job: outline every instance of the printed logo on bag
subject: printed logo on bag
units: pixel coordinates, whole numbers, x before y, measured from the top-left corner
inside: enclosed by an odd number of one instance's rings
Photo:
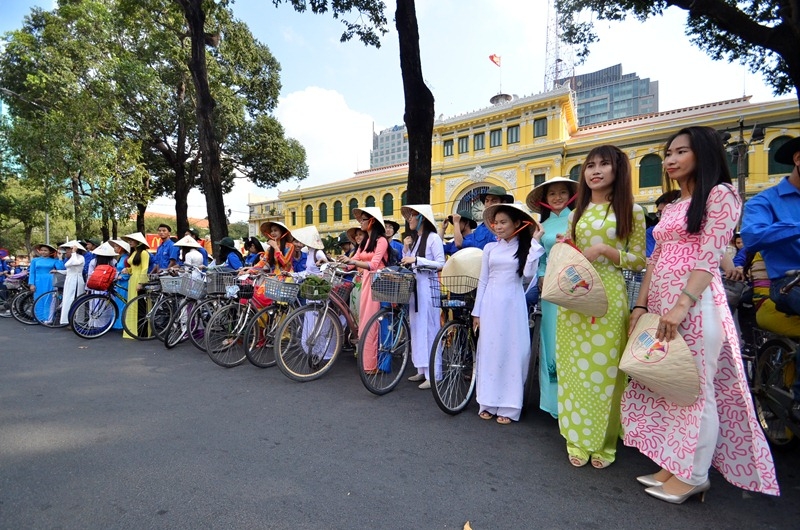
[[[592,279],[589,270],[579,265],[570,265],[561,271],[558,277],[558,283],[559,287],[563,293],[575,297],[579,297],[588,294],[592,289]]]
[[[629,341],[628,347],[631,351],[631,353],[635,359],[642,363],[653,364],[661,361],[667,356],[669,347],[668,342],[662,342],[656,339],[657,328],[653,327],[644,330],[633,340]]]

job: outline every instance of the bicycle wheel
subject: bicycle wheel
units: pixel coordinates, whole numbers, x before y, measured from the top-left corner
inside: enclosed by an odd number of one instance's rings
[[[14,319],[23,324],[30,325],[34,325],[38,324],[33,312],[34,302],[34,292],[27,291],[19,294],[12,300],[11,307],[11,313]]]
[[[468,325],[460,321],[449,321],[437,334],[431,350],[429,365],[431,372],[431,387],[434,399],[441,410],[448,414],[454,415],[463,411],[469,404],[474,393],[476,379],[474,362],[476,345],[471,330]]]
[[[358,346],[358,360],[359,374],[364,385],[370,392],[379,395],[384,395],[394,389],[400,381],[407,364],[410,351],[410,331],[403,312],[384,307],[371,317],[360,334]]]
[[[135,297],[126,303],[123,309],[122,316],[122,322],[124,331],[132,338],[142,341],[148,341],[157,338],[150,325],[150,313],[160,297],[160,293],[146,292]]]
[[[224,305],[227,305],[229,302],[216,298],[210,298],[198,303],[196,303],[189,317],[188,334],[190,342],[198,349],[205,352],[205,330],[210,319],[214,312]]]
[[[276,328],[287,312],[282,305],[273,304],[258,311],[253,318],[247,325],[244,336],[245,351],[247,359],[255,366],[262,368],[270,367],[275,365],[274,343],[273,339]]]
[[[795,347],[790,343],[780,338],[768,341],[759,348],[756,372],[756,382],[753,392],[754,403],[757,417],[762,428],[771,445],[778,449],[788,449],[798,444],[798,438],[788,426],[788,416],[792,402],[791,389],[795,376]]]
[[[33,315],[40,324],[46,327],[53,328],[60,328],[68,325],[68,323],[61,323],[61,315],[63,298],[63,294],[59,289],[54,289],[43,294],[35,299],[33,307]]]
[[[327,304],[310,303],[289,313],[280,324],[274,335],[276,363],[283,374],[294,381],[303,382],[318,379],[332,368],[342,349],[344,335],[337,313]]]
[[[250,311],[248,306],[237,303],[219,308],[211,317],[205,330],[205,350],[213,362],[220,366],[228,368],[240,365],[246,360],[244,340],[244,335]]]
[[[179,304],[177,296],[167,296],[161,298],[154,306],[152,310],[149,314],[149,323],[155,336],[159,340],[164,341],[168,327],[173,314],[176,312]]]
[[[93,339],[105,335],[112,327],[117,318],[118,307],[108,295],[102,294],[90,294],[79,297],[73,304],[69,313],[69,322],[74,332],[79,336],[86,339]]]
[[[193,301],[186,298],[178,307],[171,317],[164,334],[164,343],[166,348],[170,349],[182,342],[188,340],[188,328],[189,314],[193,308]]]

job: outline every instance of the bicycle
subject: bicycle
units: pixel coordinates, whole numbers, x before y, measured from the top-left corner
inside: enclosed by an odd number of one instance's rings
[[[168,323],[171,316],[171,311],[164,313],[157,313],[155,309],[163,299],[172,295],[161,292],[161,284],[159,280],[159,274],[150,274],[146,283],[141,284],[141,289],[136,289],[143,292],[125,303],[122,312],[122,323],[125,333],[136,340],[145,341],[156,339],[157,335],[154,328],[162,329]],[[166,306],[160,310],[168,310],[172,307]]]
[[[69,324],[76,335],[86,339],[93,339],[103,336],[111,330],[119,315],[119,310],[115,300],[125,303],[126,297],[116,292],[119,287],[118,281],[114,281],[106,292],[87,293],[77,298],[73,303],[69,311]],[[126,295],[128,290],[122,289]]]
[[[444,276],[431,282],[431,291],[433,306],[450,313],[451,317],[442,327],[436,335],[430,352],[431,388],[434,399],[441,410],[448,414],[455,415],[463,411],[468,405],[473,397],[476,383],[475,364],[477,342],[472,325],[471,311],[474,306],[478,279],[468,276],[459,275],[455,276]]]
[[[753,398],[756,415],[767,438],[772,446],[778,448],[789,448],[797,446],[800,441],[800,421],[793,416],[794,401],[791,389],[797,375],[796,354],[800,345],[800,336],[786,337],[759,328],[756,324],[754,314],[741,310],[739,316],[742,333],[742,356],[745,367],[745,372]],[[784,294],[791,289],[800,286],[800,270],[794,270],[787,273],[796,277],[783,288]]]
[[[383,307],[370,318],[360,333],[358,348],[358,359],[359,375],[365,387],[371,392],[377,395],[383,395],[394,389],[401,379],[407,365],[411,348],[408,318],[408,302],[415,289],[415,275],[409,271],[397,271],[389,269],[383,269],[372,274],[371,295],[374,301],[384,302],[388,305]],[[376,367],[365,368],[369,355],[369,365],[376,361]],[[420,266],[419,270],[430,270]]]
[[[194,276],[191,267],[184,270],[178,293],[183,299],[172,314],[164,332],[164,343],[166,348],[170,349],[189,338],[195,331],[191,324],[191,315],[197,304],[197,301],[205,297],[206,291],[205,275]]]
[[[27,281],[29,272],[25,270],[20,273],[11,276],[5,279],[6,291],[6,299],[3,304],[4,311],[0,312],[3,318],[14,318],[22,323],[30,323],[28,322],[22,322],[19,317],[14,315],[14,310],[13,306],[16,298],[26,293],[31,295]],[[32,308],[32,297],[30,299],[29,316],[33,319]]]
[[[345,343],[355,346],[358,339],[358,324],[350,309],[349,300],[354,284],[343,277],[349,273],[343,270],[343,265],[336,263],[328,263],[323,270],[323,278],[327,279],[327,284],[319,284],[301,283],[300,294],[307,302],[305,306],[298,307],[286,315],[274,333],[274,359],[281,372],[287,377],[298,382],[305,382],[320,378],[331,369],[341,353]],[[340,318],[344,318],[346,326],[343,330]]]
[[[49,328],[58,328],[67,326],[69,322],[61,323],[61,316],[63,301],[63,292],[66,276],[55,270],[51,272],[53,289],[35,298],[33,305],[33,315],[39,324]]]
[[[220,366],[227,368],[238,366],[247,359],[246,349],[257,345],[246,343],[245,332],[257,313],[262,309],[258,302],[253,300],[255,289],[262,287],[265,276],[261,274],[253,282],[248,275],[237,278],[238,290],[229,296],[237,298],[239,302],[223,306],[214,313],[209,320],[205,332],[205,349],[211,360]],[[295,299],[301,285],[294,283],[278,282],[280,286],[273,287],[280,292],[276,293],[276,298],[286,300]],[[252,342],[256,337],[249,337]]]

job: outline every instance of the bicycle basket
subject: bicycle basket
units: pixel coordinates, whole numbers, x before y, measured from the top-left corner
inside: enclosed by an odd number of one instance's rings
[[[347,303],[349,303],[351,293],[355,285],[353,282],[347,281],[341,281],[334,284],[331,289],[331,293],[335,294],[339,298]]]
[[[414,274],[408,273],[399,273],[391,271],[379,271],[374,274],[371,286],[372,297],[373,301],[404,304],[407,304],[411,295],[415,288],[415,278]]]
[[[22,280],[20,279],[13,279],[9,278],[5,280],[6,289],[10,290],[14,290],[19,289],[22,287]]]
[[[631,309],[636,304],[644,274],[643,272],[638,272],[631,270],[623,270],[623,275],[625,282],[628,295],[629,309]]]
[[[439,278],[432,278],[430,286],[433,306],[439,308],[460,308],[471,309],[474,307],[476,294],[478,283],[478,279],[470,276],[460,275],[446,276]]]
[[[179,294],[191,299],[198,300],[204,297],[206,293],[206,283],[201,279],[193,279],[190,274],[182,277],[182,279],[179,290]]]
[[[248,277],[244,278],[235,278],[235,284],[227,287],[226,290],[226,294],[228,297],[248,300],[254,297],[255,288],[252,279]]]
[[[301,284],[283,282],[271,277],[267,277],[263,279],[264,294],[266,297],[279,302],[289,302],[296,299],[301,287]]]
[[[176,277],[165,275],[167,276],[160,276],[159,280],[161,284],[161,289],[163,293],[170,294],[175,294],[179,293],[182,277]]]
[[[310,300],[323,300],[327,299],[332,287],[328,281],[324,280],[321,282],[317,282],[309,283],[308,281],[304,281],[300,286],[300,297]]]
[[[63,288],[65,284],[65,274],[61,274],[57,272],[52,272],[52,287],[55,289],[59,288]]]
[[[236,274],[231,272],[212,271],[207,274],[206,279],[206,288],[208,295],[223,295],[227,293],[227,288],[236,284]]]

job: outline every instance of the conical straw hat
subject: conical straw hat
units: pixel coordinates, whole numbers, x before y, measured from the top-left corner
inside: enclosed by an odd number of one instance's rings
[[[294,239],[304,245],[314,249],[321,250],[325,248],[320,235],[316,227],[311,225],[297,229],[292,232]]]
[[[589,316],[602,317],[608,312],[608,301],[606,291],[599,275],[590,262],[585,258],[581,252],[570,243],[561,242],[555,244],[551,249],[547,258],[547,267],[544,279],[541,296],[543,299],[565,308],[576,311]]]
[[[175,243],[175,246],[197,248],[201,248],[200,244],[190,235],[185,236]]]
[[[426,219],[436,228],[436,221],[434,216],[433,211],[431,206],[427,204],[412,204],[410,205],[406,205],[401,208],[401,212],[404,217],[410,216],[412,211],[422,215]]]
[[[385,222],[382,213],[381,209],[377,207],[362,207],[360,208],[353,208],[352,213],[353,218],[358,219],[359,213],[363,212],[376,219],[385,230]]]
[[[577,192],[578,184],[577,182],[565,177],[555,177],[536,186],[526,197],[526,205],[534,212],[541,213],[542,209],[542,203],[546,201],[544,194],[549,185],[556,183],[563,183],[567,185],[569,191],[570,197],[574,196]]]
[[[478,248],[471,247],[459,250],[449,258],[442,269],[441,278],[442,286],[456,294],[463,294],[473,289],[469,284],[460,281],[462,276],[478,279],[481,271],[483,251]],[[452,277],[452,281],[447,280]]]
[[[619,364],[619,368],[655,393],[680,406],[688,406],[694,404],[700,393],[699,375],[692,354],[683,338],[679,335],[669,342],[656,340],[656,335],[660,317],[655,314],[643,314],[639,319],[628,341]]]
[[[143,244],[149,246],[149,244],[145,236],[140,232],[128,234],[122,237],[132,240],[140,244]]]

